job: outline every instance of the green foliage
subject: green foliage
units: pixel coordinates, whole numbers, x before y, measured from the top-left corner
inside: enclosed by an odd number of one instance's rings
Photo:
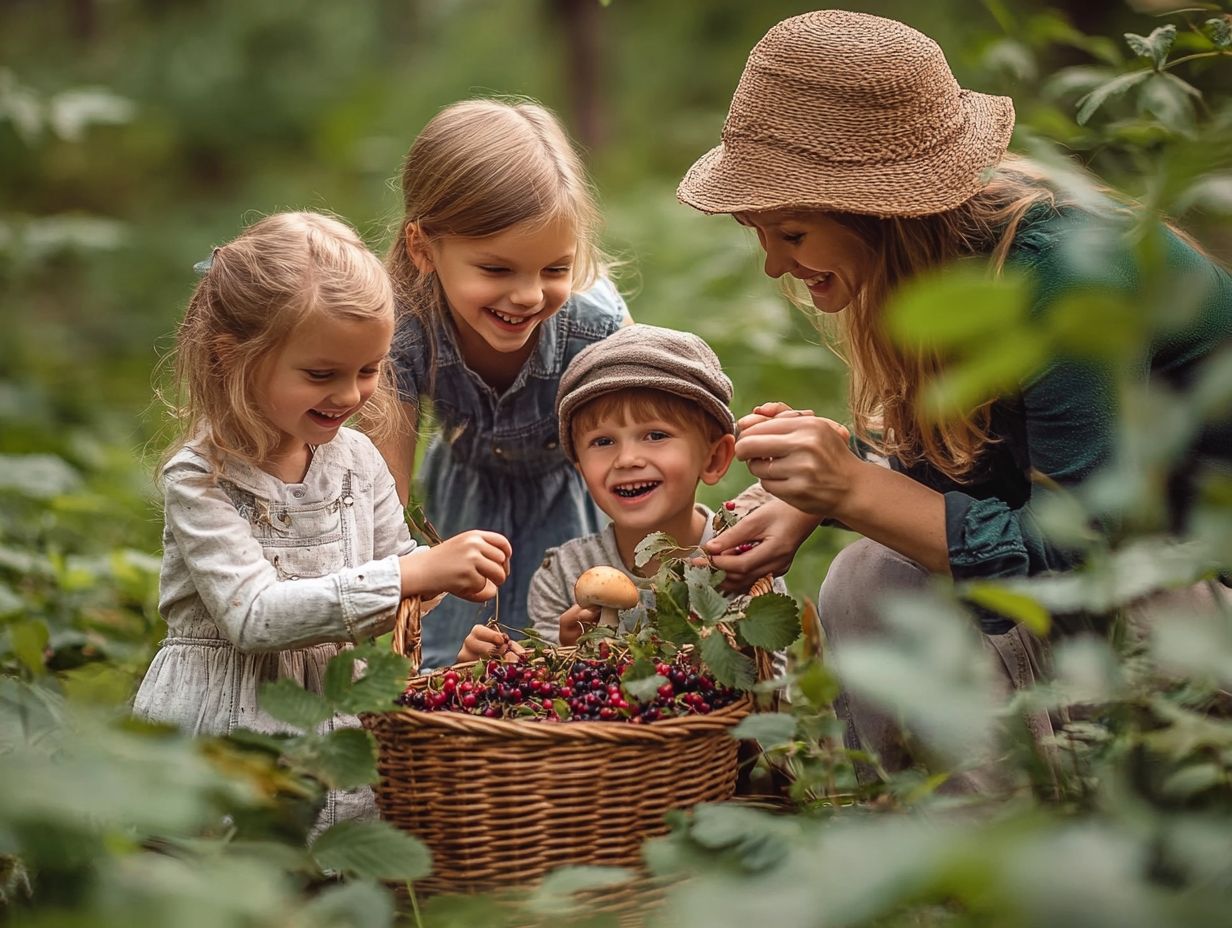
[[[352,876],[377,880],[417,880],[427,876],[431,868],[431,854],[421,841],[383,821],[344,821],[336,824],[319,836],[310,847],[311,854],[321,868]]]
[[[568,113],[565,43],[552,7],[476,0],[473,4],[259,5],[232,0],[161,7],[118,2],[28,5],[0,31],[0,284],[6,316],[0,355],[0,916],[15,925],[392,926],[394,899],[375,879],[419,879],[429,862],[414,840],[383,829],[341,827],[306,842],[327,785],[360,784],[375,776],[371,739],[358,729],[319,734],[327,717],[384,707],[403,665],[379,650],[331,664],[322,698],[281,686],[264,693],[265,708],[303,733],[194,739],[125,719],[127,700],[165,630],[156,610],[160,519],[150,469],[162,439],[150,408],[151,370],[194,282],[190,266],[253,215],[301,205],[338,210],[378,246],[397,204],[387,185],[414,131],[443,103],[481,91],[529,93]],[[1112,376],[1125,413],[1108,473],[1069,494],[1037,486],[1041,529],[1086,556],[1082,572],[1021,583],[983,584],[886,607],[887,636],[823,661],[797,641],[779,713],[749,717],[734,733],[763,747],[750,778],[794,814],[703,806],[645,851],[655,873],[692,878],[669,891],[662,924],[1222,925],[1229,909],[1232,625],[1226,615],[1166,614],[1142,641],[1123,633],[1122,610],[1227,570],[1232,543],[1232,481],[1205,473],[1185,536],[1165,541],[1167,471],[1200,427],[1232,411],[1232,356],[1224,351],[1181,391],[1137,393]],[[1112,247],[1131,249],[1144,271],[1140,296],[1105,287],[1068,298],[1033,320],[1021,279],[967,267],[902,290],[890,319],[894,337],[943,351],[952,360],[925,398],[939,419],[1003,391],[1057,349],[1123,372],[1187,313],[1194,283],[1162,275],[1156,211],[1178,219],[1218,257],[1230,254],[1232,115],[1224,83],[1232,41],[1225,3],[1151,19],[1111,5],[1067,14],[999,0],[977,10],[950,2],[877,6],[937,37],[964,85],[1013,95],[1018,116],[1015,146],[1046,165],[1076,203],[1107,207],[1107,197],[1060,149],[1136,200],[1116,241],[1086,241],[1078,254],[1097,265]],[[746,53],[768,26],[800,4],[612,4],[602,11],[601,135],[589,144],[613,248],[628,260],[621,283],[637,320],[695,330],[714,345],[736,386],[735,410],[775,398],[843,420],[845,368],[762,276],[756,242],[735,223],[680,208],[671,193],[683,169],[715,140]],[[715,574],[664,575],[656,620],[668,639],[696,645],[731,678],[751,682],[751,667],[730,641],[774,647],[800,627],[764,596],[734,617],[718,612]],[[988,711],[969,602],[1040,629],[1078,611],[1105,618],[1115,635],[1058,646],[1053,683]],[[845,745],[832,705],[841,685],[881,702],[933,747],[912,770],[894,774]],[[946,777],[971,762],[983,731],[1001,731],[1018,800],[965,819],[948,816]],[[622,874],[585,868],[561,872],[522,902],[531,916],[564,921],[575,892],[612,885]],[[515,923],[522,913],[502,900],[435,897],[420,907],[425,926]],[[849,534],[826,527],[799,553],[787,581],[807,599]],[[1058,733],[1055,779],[1020,729],[1022,711],[1078,707]],[[702,497],[713,506],[749,482],[739,465]],[[641,664],[626,687],[656,687],[663,681]],[[638,563],[676,552],[650,542]]]

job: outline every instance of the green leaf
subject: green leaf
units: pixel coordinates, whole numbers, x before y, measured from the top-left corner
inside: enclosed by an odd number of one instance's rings
[[[688,583],[690,609],[698,615],[705,624],[713,624],[725,615],[728,609],[728,602],[722,594],[707,584],[701,583]]]
[[[259,704],[262,710],[280,721],[306,732],[313,731],[334,714],[329,705],[318,695],[307,690],[297,681],[285,677],[261,686],[259,692]]]
[[[1151,59],[1155,70],[1161,68],[1165,62],[1176,38],[1176,25],[1170,24],[1155,28],[1149,36],[1145,37],[1127,32],[1124,37],[1131,50],[1138,56]]]
[[[49,499],[79,490],[83,485],[79,473],[61,458],[50,454],[0,454],[0,491],[9,490],[33,499]]]
[[[797,672],[795,684],[811,707],[819,710],[828,707],[837,698],[840,688],[837,678],[819,659],[814,659],[802,670]]]
[[[1051,624],[1051,617],[1048,610],[1031,597],[1005,588],[994,583],[976,582],[963,587],[963,596],[973,603],[1009,618],[1027,628],[1035,635],[1043,637],[1048,634]]]
[[[589,905],[586,901],[572,898],[579,892],[607,889],[630,882],[634,877],[634,872],[624,867],[589,865],[564,866],[547,874],[533,892],[527,902],[529,910],[541,915],[569,914],[579,907]]]
[[[315,926],[322,928],[391,928],[395,923],[396,911],[392,895],[377,883],[358,881],[352,881],[346,883],[329,885],[316,893],[302,910],[304,921],[296,920],[296,925]]]
[[[12,590],[12,586],[0,581],[0,619],[4,619],[18,615],[28,608],[26,601]]]
[[[1220,17],[1207,19],[1201,27],[1203,32],[1218,49],[1232,49],[1232,17],[1225,15]]]
[[[655,662],[647,658],[643,657],[637,659],[628,666],[621,677],[623,687],[625,691],[639,701],[649,701],[655,697],[657,689],[668,681],[657,673]]]
[[[671,581],[656,588],[656,605],[653,620],[655,626],[663,639],[677,645],[694,644],[698,639],[697,632],[688,620],[688,587],[683,581]]]
[[[1151,115],[1170,130],[1181,132],[1192,130],[1196,123],[1194,100],[1201,100],[1201,92],[1185,81],[1167,71],[1153,76],[1145,83],[1139,95],[1140,110]]]
[[[374,880],[414,881],[427,876],[431,870],[431,853],[419,839],[383,821],[361,821],[349,820],[338,823],[320,835],[311,848],[311,855],[322,869]]]
[[[339,728],[325,735],[306,735],[293,740],[288,746],[286,752],[287,757],[334,789],[351,789],[375,782],[378,776],[377,765],[377,745],[372,735],[363,729],[353,728]]]
[[[997,278],[990,277],[985,266],[968,262],[940,271],[919,276],[897,289],[886,309],[886,326],[894,341],[911,348],[947,349],[977,344],[1015,325],[1026,317],[1029,304],[1029,291],[1026,280],[1021,274],[1008,272]]]
[[[1080,125],[1085,125],[1093,113],[1112,97],[1121,94],[1150,77],[1154,72],[1150,69],[1144,69],[1123,74],[1099,86],[1078,100],[1077,105],[1076,122]]]
[[[388,711],[396,698],[405,688],[410,672],[410,662],[404,657],[374,645],[341,652],[330,661],[326,669],[324,687],[325,698],[339,711],[352,713]],[[352,681],[353,667],[357,661],[362,663],[362,676]]]
[[[688,836],[700,846],[712,850],[730,850],[738,856],[741,865],[748,870],[755,872],[767,870],[784,860],[793,847],[792,839],[800,834],[800,823],[791,817],[779,817],[734,804],[702,804],[695,807]]]
[[[763,747],[768,748],[794,741],[796,736],[796,720],[792,715],[783,713],[753,713],[741,721],[730,733],[734,738],[758,741]]]
[[[771,592],[760,596],[752,597],[745,609],[745,615],[736,625],[736,630],[745,642],[766,651],[775,651],[785,648],[801,635],[800,608],[794,598],[785,594]]]
[[[9,625],[10,644],[13,652],[22,663],[35,675],[41,675],[46,671],[44,653],[49,641],[49,631],[47,625],[40,619],[30,619]]]
[[[1211,762],[1205,762],[1188,765],[1169,776],[1162,786],[1162,791],[1165,796],[1181,799],[1186,799],[1219,786],[1226,785],[1228,778],[1221,765]]]
[[[652,560],[664,552],[680,550],[680,546],[674,538],[665,532],[656,532],[648,535],[639,542],[635,548],[635,566],[639,568],[643,567]]]
[[[1014,390],[1040,368],[1049,357],[1049,348],[1041,334],[1033,329],[1019,329],[986,344],[978,351],[961,361],[950,365],[925,387],[922,402],[925,413],[935,421],[942,421],[963,416],[989,400]]]
[[[701,640],[700,649],[702,659],[718,682],[744,690],[750,690],[756,681],[755,669],[752,659],[731,647],[722,635],[716,631]]]

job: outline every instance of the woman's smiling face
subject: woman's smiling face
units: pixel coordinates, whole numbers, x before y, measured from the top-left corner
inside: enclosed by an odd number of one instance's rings
[[[861,290],[872,266],[872,253],[864,241],[854,231],[823,212],[804,212],[782,210],[736,214],[737,221],[754,229],[766,255],[765,270],[767,275],[777,279],[788,273],[804,283],[816,308],[823,313],[837,313],[847,307]]]

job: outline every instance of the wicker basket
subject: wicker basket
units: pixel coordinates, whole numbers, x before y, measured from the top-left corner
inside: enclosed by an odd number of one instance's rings
[[[556,724],[407,709],[362,718],[378,740],[380,780],[374,791],[383,818],[422,839],[433,852],[433,875],[416,886],[424,892],[476,892],[534,885],[545,873],[565,865],[614,865],[640,869],[642,841],[666,831],[665,812],[732,797],[737,779],[738,743],[728,732],[753,709],[748,696],[708,714],[677,717],[642,725],[584,721]],[[395,648],[415,660],[418,656],[418,609],[407,606],[395,632]]]

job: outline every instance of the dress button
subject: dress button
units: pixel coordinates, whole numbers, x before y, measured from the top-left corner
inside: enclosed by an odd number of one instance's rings
[[[549,450],[554,450],[558,447],[559,443],[556,439],[551,439],[546,443],[545,447]]]
[[[493,454],[498,457],[503,455],[504,451],[503,447],[498,445],[493,447]]]
[[[292,491],[292,495],[297,499],[302,499],[306,492],[302,489],[296,489]]]
[[[349,495],[342,498],[342,503],[347,506],[351,506],[353,503],[353,498]]]

